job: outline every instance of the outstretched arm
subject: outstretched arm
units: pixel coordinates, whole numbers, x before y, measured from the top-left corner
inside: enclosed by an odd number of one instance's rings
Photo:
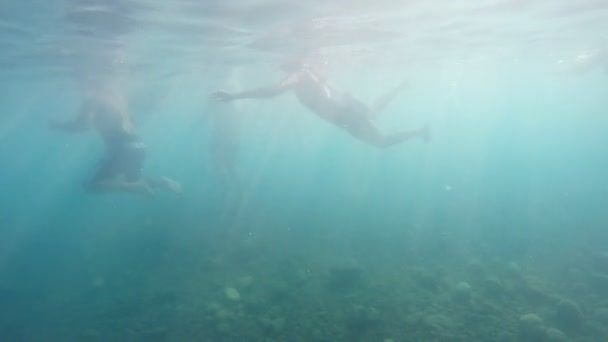
[[[224,91],[216,91],[211,94],[211,98],[217,101],[224,102],[228,102],[241,99],[266,98],[270,98],[275,97],[292,88],[297,81],[297,75],[293,75],[276,84],[255,89],[236,93],[231,93]]]
[[[87,129],[92,118],[92,113],[90,109],[85,106],[80,112],[74,119],[70,121],[62,122],[51,120],[48,125],[49,129],[54,130],[66,132],[79,132]]]

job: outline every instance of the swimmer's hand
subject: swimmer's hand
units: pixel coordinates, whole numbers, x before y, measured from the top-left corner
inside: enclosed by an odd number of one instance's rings
[[[220,90],[214,92],[210,94],[210,98],[216,101],[221,102],[229,102],[234,100],[237,98],[232,94],[231,93],[224,91]]]

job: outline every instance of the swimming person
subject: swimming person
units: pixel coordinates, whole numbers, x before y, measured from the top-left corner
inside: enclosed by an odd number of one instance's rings
[[[299,102],[325,120],[344,129],[356,138],[370,145],[383,148],[402,143],[413,138],[420,138],[425,142],[429,140],[430,132],[428,125],[416,130],[401,131],[393,134],[385,134],[374,124],[373,120],[404,87],[403,85],[396,87],[382,97],[373,105],[369,107],[346,93],[341,93],[330,86],[320,71],[318,58],[312,58],[308,55],[293,58],[282,66],[289,75],[279,83],[257,89],[235,93],[231,93],[220,90],[212,93],[211,97],[217,101],[228,102],[242,99],[261,98],[272,98],[290,90],[294,92]]]
[[[73,120],[65,122],[50,121],[49,129],[65,132],[79,132],[84,131],[93,126],[101,136],[106,148],[107,156],[100,162],[97,172],[92,179],[85,183],[85,190],[92,192],[127,192],[148,195],[153,195],[156,189],[165,189],[177,193],[181,193],[181,187],[179,183],[166,177],[155,179],[143,178],[141,173],[146,154],[146,147],[135,132],[134,126],[128,113],[126,101],[121,95],[112,96],[100,89],[87,92],[78,114]]]

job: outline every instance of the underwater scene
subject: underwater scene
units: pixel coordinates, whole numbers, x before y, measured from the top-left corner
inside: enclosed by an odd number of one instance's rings
[[[608,341],[608,2],[604,0],[464,0],[442,1],[400,0],[55,0],[3,0],[0,9],[0,341],[302,341],[325,342],[488,341]]]

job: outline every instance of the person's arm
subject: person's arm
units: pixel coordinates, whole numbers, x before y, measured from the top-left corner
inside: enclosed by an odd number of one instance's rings
[[[298,79],[298,75],[293,75],[276,84],[255,89],[236,93],[231,93],[224,91],[217,91],[211,94],[211,98],[217,101],[226,102],[243,99],[251,99],[270,98],[275,97],[292,88],[296,83]]]
[[[92,113],[90,109],[84,106],[79,113],[73,120],[64,122],[57,121],[51,120],[48,125],[49,129],[58,131],[67,132],[78,132],[83,131],[87,129],[92,118]]]

